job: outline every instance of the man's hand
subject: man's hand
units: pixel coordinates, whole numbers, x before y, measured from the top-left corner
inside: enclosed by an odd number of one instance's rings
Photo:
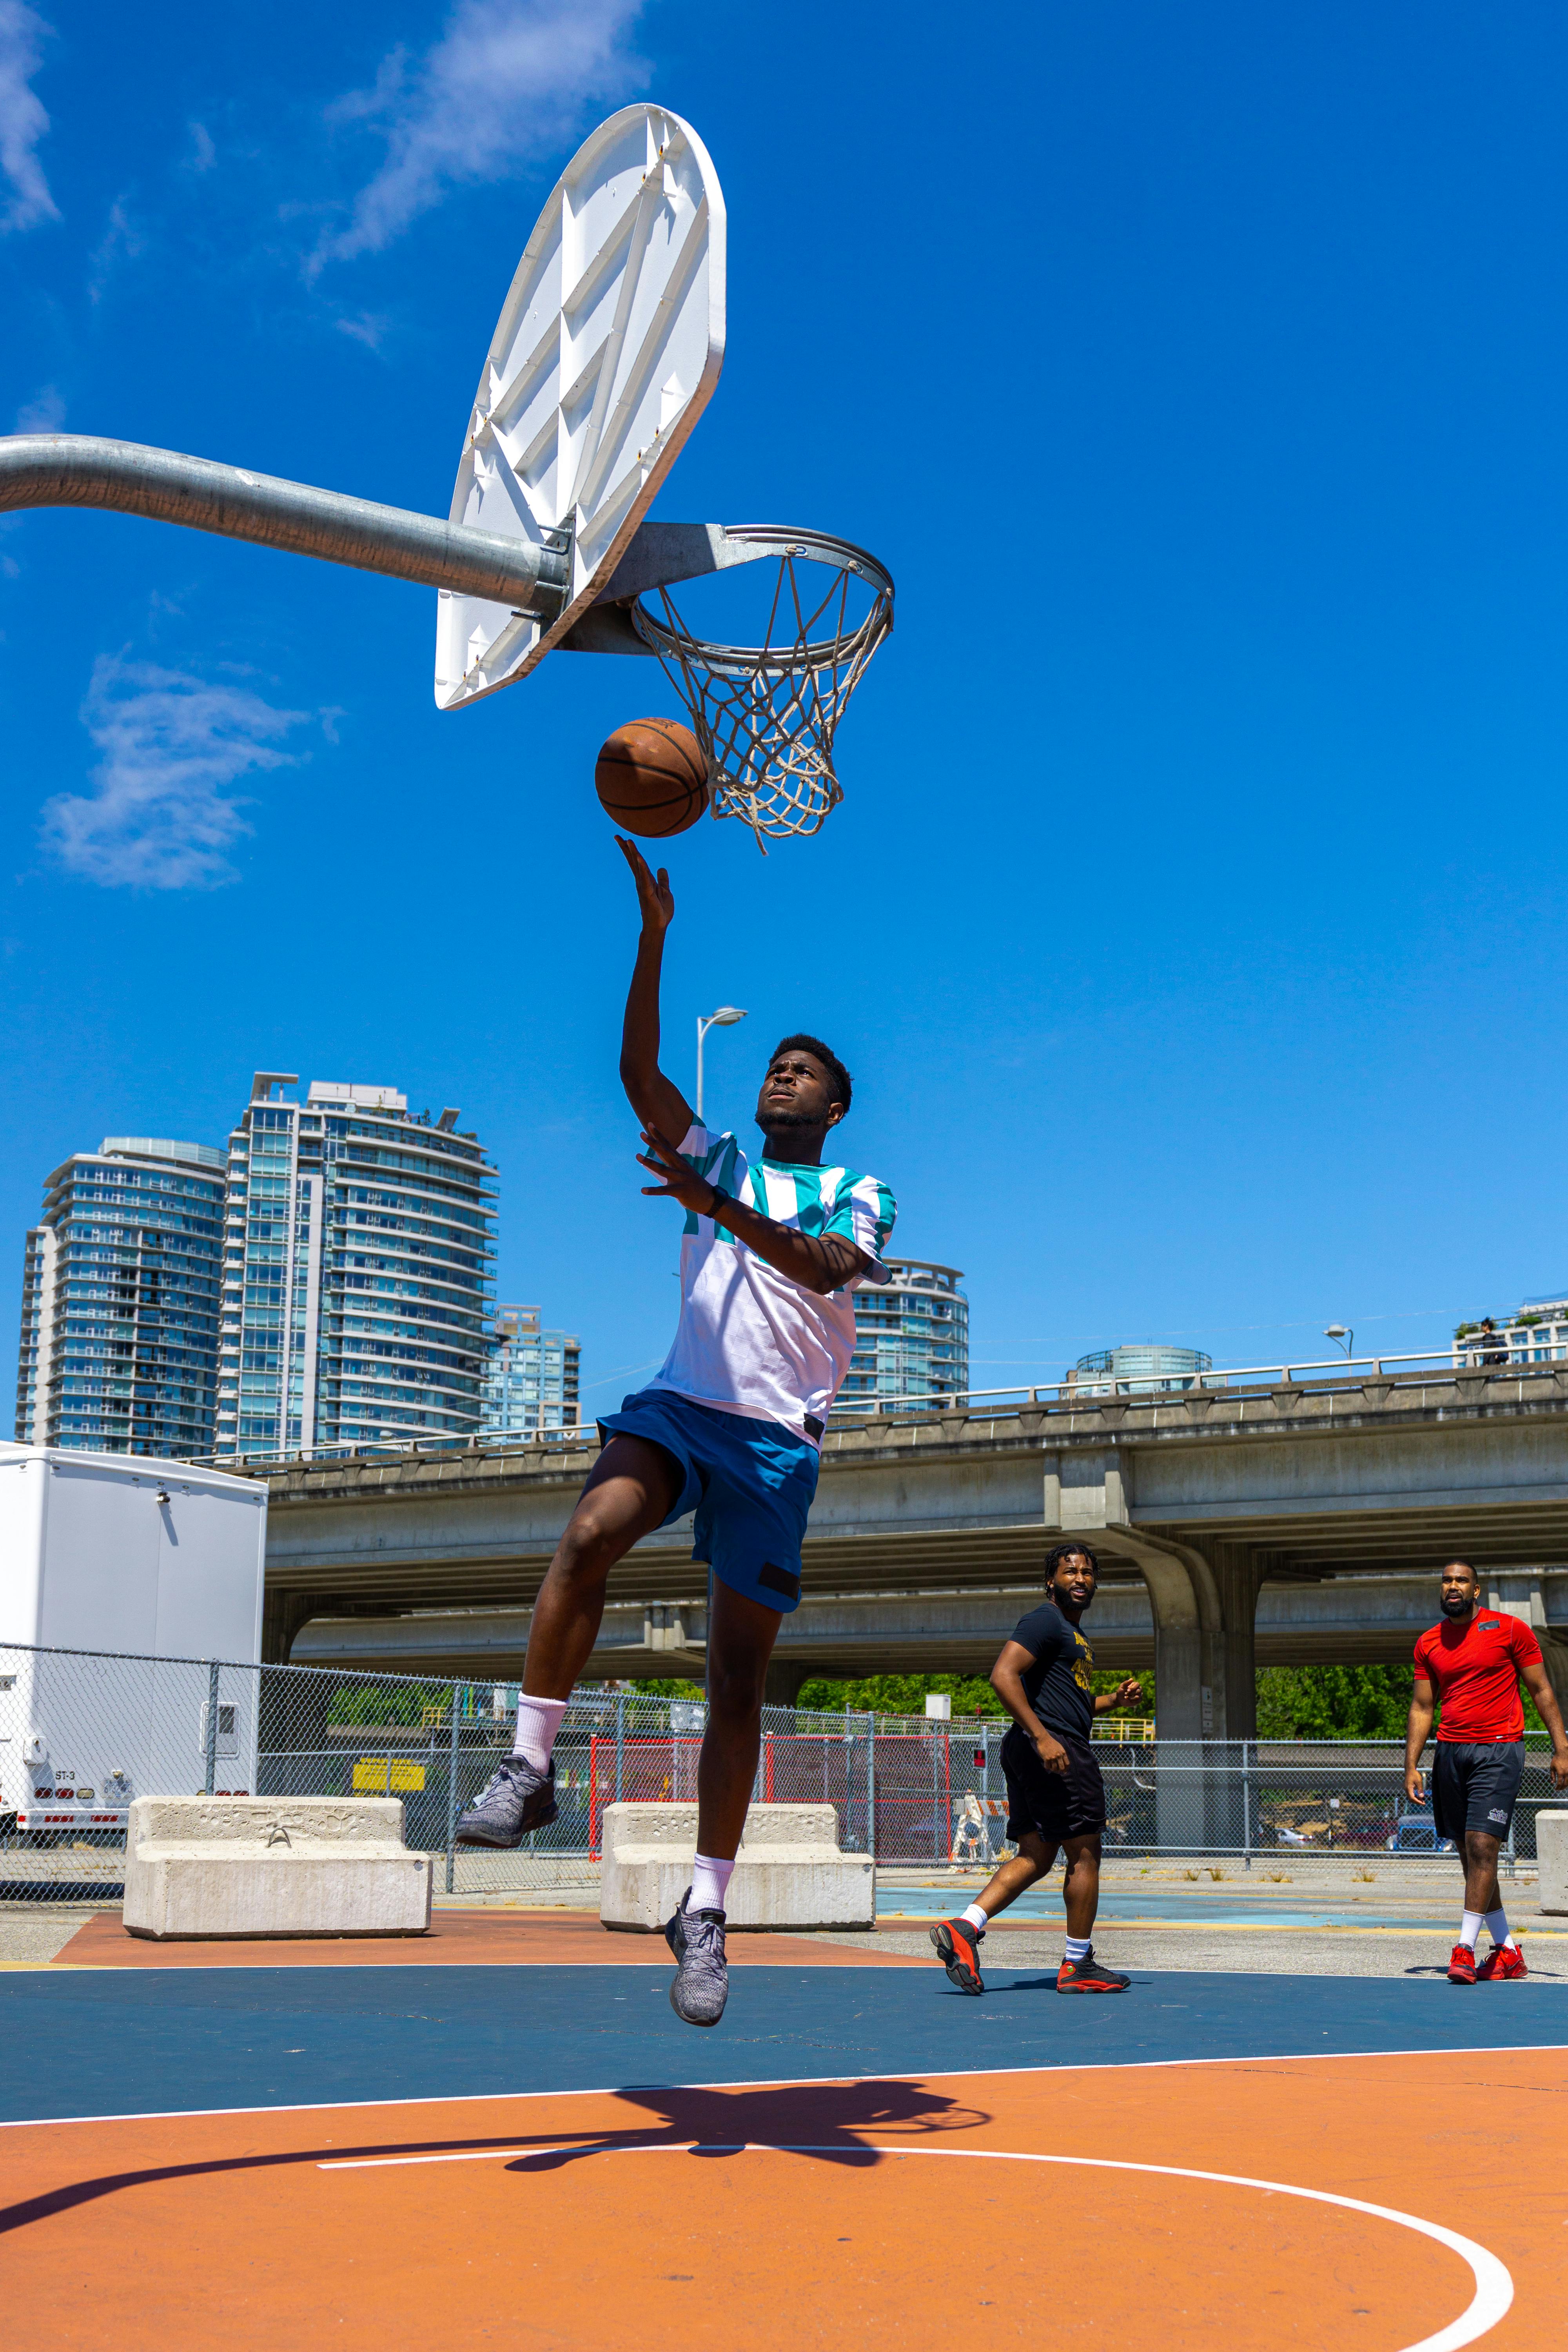
[[[1405,1786],[1407,1798],[1414,1805],[1422,1806],[1426,1801],[1424,1776],[1418,1765],[1413,1765],[1407,1768],[1405,1777]]]
[[[1550,1759],[1549,1769],[1554,1789],[1560,1792],[1568,1790],[1568,1748],[1554,1750]]]
[[[1066,1748],[1047,1730],[1036,1743],[1037,1751],[1042,1764],[1047,1771],[1064,1774],[1068,1770],[1069,1760]]]
[[[1110,1696],[1110,1706],[1107,1712],[1113,1712],[1120,1707],[1130,1707],[1142,1705],[1143,1694],[1140,1682],[1134,1677],[1126,1677]]]
[[[711,1216],[722,1196],[716,1186],[681,1158],[676,1147],[656,1129],[649,1127],[641,1131],[647,1152],[637,1154],[638,1164],[662,1181],[640,1189],[646,1196],[675,1200],[694,1213]]]
[[[674,919],[674,901],[667,869],[662,867],[655,874],[634,842],[618,835],[616,839],[626,858],[636,884],[644,931],[661,936]]]

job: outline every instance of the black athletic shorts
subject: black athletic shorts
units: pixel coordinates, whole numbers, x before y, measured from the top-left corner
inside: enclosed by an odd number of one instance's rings
[[[1106,1801],[1103,1780],[1089,1742],[1068,1733],[1052,1733],[1068,1753],[1068,1764],[1066,1773],[1047,1771],[1034,1745],[1016,1725],[1004,1738],[1001,1754],[1009,1802],[1006,1836],[1013,1843],[1031,1831],[1058,1844],[1067,1837],[1100,1833],[1106,1824]]]
[[[1477,1744],[1437,1741],[1431,1784],[1435,1824],[1438,1835],[1461,1844],[1467,1831],[1482,1832],[1506,1841],[1521,1780],[1524,1757],[1523,1741]]]

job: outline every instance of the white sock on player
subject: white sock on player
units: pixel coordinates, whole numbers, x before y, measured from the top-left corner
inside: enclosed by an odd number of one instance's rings
[[[1068,1964],[1076,1964],[1089,1956],[1091,1947],[1091,1938],[1076,1938],[1069,1935],[1065,1938],[1065,1955]]]
[[[1459,1941],[1473,1952],[1476,1947],[1481,1927],[1483,1923],[1483,1915],[1466,1909],[1462,1915],[1462,1923]]]
[[[549,1768],[553,1742],[568,1702],[520,1695],[512,1754],[521,1757],[532,1769],[542,1773]]]
[[[716,1859],[698,1854],[695,1859],[692,1883],[687,1905],[688,1911],[693,1913],[703,1910],[723,1911],[728,1884],[735,1865],[733,1859]]]
[[[987,1926],[987,1916],[977,1904],[972,1904],[965,1907],[960,1916],[963,1921],[977,1931],[983,1933]]]
[[[1485,1925],[1495,1946],[1512,1946],[1517,1942],[1510,1928],[1505,1910],[1500,1906],[1485,1914]]]

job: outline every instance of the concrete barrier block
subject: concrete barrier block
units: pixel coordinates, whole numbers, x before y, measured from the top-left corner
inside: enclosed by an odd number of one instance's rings
[[[264,1938],[423,1934],[430,1927],[432,1875],[429,1857],[405,1850],[402,1801],[386,1798],[236,1798],[230,1797],[140,1797],[129,1808],[122,1922],[132,1934],[156,1939]]]
[[[727,1923],[734,1929],[875,1928],[875,1870],[871,1855],[839,1851],[835,1807],[824,1804],[752,1804],[726,1897]],[[661,1931],[690,1882],[696,1847],[696,1803],[621,1803],[604,1809],[600,1917],[607,1927],[643,1932]]]
[[[1556,1915],[1568,1914],[1568,1806],[1558,1808],[1543,1806],[1536,1813],[1536,1834],[1539,1868],[1538,1896],[1542,1911]]]

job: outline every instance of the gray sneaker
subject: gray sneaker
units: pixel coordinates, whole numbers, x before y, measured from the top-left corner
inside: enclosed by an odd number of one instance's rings
[[[669,1989],[669,2000],[677,2015],[689,2024],[706,2028],[716,2024],[721,2017],[727,2001],[728,1984],[725,1948],[725,1913],[721,1910],[689,1911],[689,1888],[663,1932],[679,1966]]]
[[[458,1845],[500,1848],[516,1848],[530,1832],[552,1822],[556,1816],[552,1759],[546,1772],[541,1773],[518,1754],[504,1758],[484,1790],[460,1815],[454,1838]]]

